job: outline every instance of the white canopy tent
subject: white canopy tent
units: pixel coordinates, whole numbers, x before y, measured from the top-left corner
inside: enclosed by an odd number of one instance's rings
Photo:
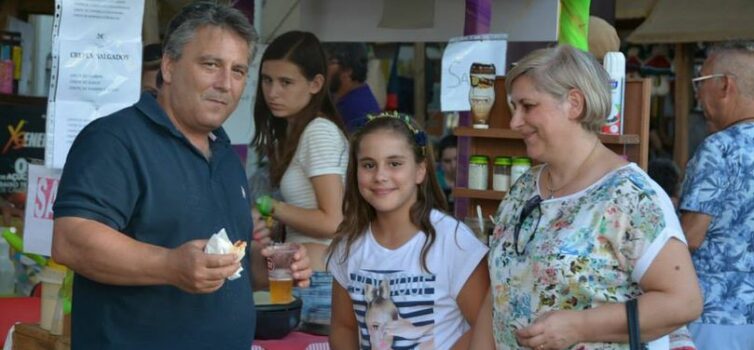
[[[675,44],[674,68],[675,72],[675,120],[674,159],[683,169],[690,156],[688,150],[689,114],[693,98],[690,86],[693,75],[693,43],[702,42],[716,42],[739,39],[754,39],[754,26],[750,23],[754,15],[754,0],[618,0],[616,4],[616,11],[619,19],[646,17],[643,23],[627,37],[627,41],[631,43],[647,44],[654,43],[670,43]]]

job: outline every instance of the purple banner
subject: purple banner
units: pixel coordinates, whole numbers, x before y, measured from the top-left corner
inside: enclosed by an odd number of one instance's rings
[[[464,29],[464,35],[488,34],[490,30],[492,4],[492,0],[466,0],[466,5]],[[458,163],[456,185],[458,187],[468,187],[468,160],[470,156],[471,140],[469,137],[458,137]],[[456,217],[461,218],[468,216],[469,204],[468,198],[456,198],[454,204]],[[471,124],[469,112],[460,112],[459,126],[470,126]]]
[[[491,17],[492,7],[492,0],[466,0],[465,22],[464,27],[464,35],[487,34],[490,30]]]

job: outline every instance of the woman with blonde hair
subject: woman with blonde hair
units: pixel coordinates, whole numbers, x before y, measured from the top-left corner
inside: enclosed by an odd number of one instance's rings
[[[610,108],[607,73],[592,56],[568,46],[536,50],[523,59],[507,74],[506,85],[512,109],[511,128],[522,135],[529,156],[541,163],[519,178],[499,207],[489,255],[491,289],[480,312],[471,349],[512,349],[522,347],[537,349],[625,349],[629,339],[626,302],[638,299],[638,324],[643,342],[659,338],[697,318],[702,307],[700,290],[682,231],[670,199],[636,164],[627,162],[602,144],[597,133]]]

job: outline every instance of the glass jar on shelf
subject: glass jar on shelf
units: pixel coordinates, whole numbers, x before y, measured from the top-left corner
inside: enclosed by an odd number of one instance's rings
[[[514,157],[512,160],[511,174],[510,185],[514,184],[518,178],[529,170],[531,166],[532,162],[530,158],[526,157]]]
[[[472,155],[469,160],[468,187],[469,189],[482,190],[488,190],[488,169],[489,157],[482,155]]]
[[[470,66],[470,79],[469,100],[473,124],[473,128],[478,129],[489,129],[489,119],[490,113],[495,101],[495,91],[494,87],[496,76],[496,70],[494,64],[486,64],[475,62]]]
[[[494,161],[493,172],[493,190],[498,191],[508,191],[510,186],[511,181],[511,169],[512,161],[511,157],[503,156],[499,157],[496,157]]]

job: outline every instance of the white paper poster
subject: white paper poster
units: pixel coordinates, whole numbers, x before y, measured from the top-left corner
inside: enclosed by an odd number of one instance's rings
[[[131,105],[138,101],[140,89],[142,47],[141,37],[144,0],[56,0],[56,21],[53,27],[53,69],[50,98],[48,106],[47,135],[45,165],[53,168],[62,168],[73,140],[83,127],[93,120]]]
[[[59,182],[62,171],[60,170],[47,168],[43,166],[30,164],[29,166],[27,194],[24,227],[24,251],[30,253],[47,256],[51,255],[52,234],[53,226],[53,213],[52,208],[55,200]]]
[[[494,64],[497,76],[504,76],[506,67],[507,34],[491,34],[477,35],[454,38],[450,40],[443,54],[441,67],[442,71],[441,78],[441,110],[445,112],[450,111],[470,111],[469,96],[470,83],[469,76],[470,67],[473,63]]]

